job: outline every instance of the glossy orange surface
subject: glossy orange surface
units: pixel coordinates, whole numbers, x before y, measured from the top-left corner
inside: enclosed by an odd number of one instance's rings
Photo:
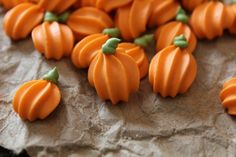
[[[3,28],[6,34],[10,37],[15,40],[23,39],[27,37],[31,32],[33,29],[34,28],[42,22],[44,14],[44,11],[37,6],[37,5],[30,3],[23,3],[18,5],[9,11],[7,13],[4,18],[3,24]]]
[[[57,13],[61,13],[65,11],[69,8],[78,1],[76,0],[38,0],[38,2],[39,6],[43,8],[48,11],[56,12]]]
[[[86,36],[97,33],[101,33],[105,28],[109,28],[113,26],[113,22],[109,15],[102,11],[96,8],[90,7],[84,7],[77,10],[70,15],[67,22],[68,26],[71,28],[75,35],[77,39],[81,39],[85,37]]]
[[[187,48],[188,51],[192,53],[195,49],[197,44],[197,40],[195,35],[192,31],[190,27],[186,24],[177,21],[173,21],[161,26],[161,27],[158,28],[155,34],[156,42],[156,50],[159,51],[168,46],[171,45],[174,38],[179,35],[184,34],[189,44]]]
[[[208,0],[181,0],[182,4],[183,7],[189,11],[193,11],[196,7],[205,2],[210,1]]]
[[[96,90],[99,97],[103,100],[111,100],[112,104],[116,104],[120,101],[122,101],[127,102],[130,94],[137,91],[139,87],[140,79],[139,71],[138,67],[133,58],[126,54],[124,49],[119,49],[118,47],[115,53],[116,54],[108,54],[110,55],[103,54],[100,50],[98,55],[93,59],[89,68],[88,77],[91,86],[95,87]]]
[[[99,33],[101,34],[94,34],[86,37],[76,44],[76,45],[73,50],[71,57],[72,63],[78,68],[88,68],[90,64],[94,58],[98,53],[102,46],[109,38],[109,37],[110,36]]]
[[[175,0],[153,0],[152,6],[152,10],[151,15],[149,21],[149,26],[154,27],[152,26],[161,25],[175,18],[177,11],[179,7],[179,3]]]
[[[2,5],[6,10],[7,8],[7,10],[12,8],[22,3],[29,2],[31,1],[29,0],[0,0],[0,5]]]
[[[21,118],[25,120],[33,121],[37,119],[44,119],[52,112],[53,112],[60,102],[61,96],[59,88],[54,84],[48,81],[44,80],[33,80],[24,84],[17,90],[13,100],[13,107],[15,112],[18,113]]]
[[[194,32],[195,32],[196,36],[201,39],[204,38],[211,40],[215,38],[223,35],[223,33],[224,29],[229,28],[233,25],[234,18],[233,13],[229,8],[222,3],[217,1],[210,1],[200,5],[193,11],[192,16],[190,22]]]
[[[141,79],[145,77],[147,75],[149,67],[149,64],[148,59],[144,50],[142,47],[136,45],[136,44],[125,42],[127,43],[123,42],[125,43],[120,43],[118,46],[118,48],[123,48],[125,51],[125,53],[132,57],[135,61],[139,68],[140,73],[140,77]]]
[[[125,40],[130,41],[139,36],[146,31],[146,26],[150,15],[152,10],[151,11],[152,0],[134,0],[133,3],[124,7],[119,8],[117,11],[116,18],[115,17],[116,25],[120,30],[122,36]]]
[[[70,56],[71,53],[74,45],[74,39],[73,34],[70,28],[67,26],[63,24],[59,24],[58,22],[51,22],[53,23],[48,22],[44,22],[44,23],[36,27],[32,32],[32,37],[35,48],[40,52],[48,59],[54,59],[58,60],[60,59],[64,56]]]
[[[223,105],[227,110],[228,114],[232,115],[236,115],[236,79],[235,77],[225,83],[221,92],[220,93],[220,99]]]
[[[195,60],[191,53],[186,50],[187,49],[182,49],[173,45],[170,45],[159,52],[155,55],[151,62],[149,70],[149,81],[152,86],[153,86],[153,91],[156,93],[160,93],[161,97],[165,97],[169,96],[174,97],[178,94],[181,94],[187,92],[187,91],[190,87],[195,79],[197,71],[197,65]]]
[[[98,7],[96,8],[106,11],[104,12],[109,12],[113,10],[124,6],[132,2],[134,0],[81,0],[80,5],[80,6],[84,7],[82,6],[91,6]]]

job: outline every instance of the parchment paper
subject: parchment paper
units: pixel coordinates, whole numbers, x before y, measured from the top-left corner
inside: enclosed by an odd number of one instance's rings
[[[58,62],[45,60],[34,48],[30,39],[18,42],[11,42],[2,31],[2,27],[3,11],[1,11],[0,20],[1,25],[0,28],[0,145],[16,151],[26,148],[31,156],[48,157],[63,157],[67,156],[72,157],[100,156],[109,157],[127,156],[134,157],[154,157],[163,156],[178,157],[182,156],[205,157],[211,156],[218,157],[232,157],[236,156],[236,119],[226,114],[222,106],[219,101],[218,95],[221,89],[223,82],[236,75],[236,37],[228,35],[213,41],[203,41],[199,42],[197,50],[194,54],[198,63],[198,73],[197,78],[190,90],[185,94],[172,99],[170,98],[164,99],[153,93],[147,78],[141,81],[140,91],[131,96],[129,103],[112,106],[110,103],[99,100],[94,89],[88,83],[86,70],[79,70],[75,69],[68,58]],[[22,121],[12,109],[12,98],[17,88],[24,82],[41,77],[44,73],[54,66],[58,67],[60,74],[60,86],[62,93],[62,102],[53,114],[44,121],[37,121],[33,123],[26,121]],[[148,54],[150,58],[154,55],[154,51]]]

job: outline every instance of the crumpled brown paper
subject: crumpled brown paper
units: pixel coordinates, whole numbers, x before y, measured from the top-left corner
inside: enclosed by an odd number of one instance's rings
[[[170,98],[164,99],[153,93],[147,78],[142,80],[139,92],[133,94],[127,104],[124,103],[113,107],[110,103],[99,100],[94,89],[88,83],[86,70],[79,70],[75,69],[68,58],[58,62],[45,60],[40,54],[36,52],[30,39],[18,42],[13,42],[3,33],[2,28],[3,11],[1,11],[0,20],[0,123],[0,145],[13,150],[18,151],[24,148],[28,151],[31,156],[49,157],[82,157],[91,156],[96,157],[100,156],[109,157],[128,156],[133,157],[182,156],[205,157],[209,156],[220,157],[232,157],[236,156],[236,119],[226,114],[219,101],[218,95],[224,81],[236,75],[236,38],[228,35],[213,41],[201,41],[198,46],[197,50],[194,54],[198,63],[198,76],[191,89],[185,94],[172,99]],[[60,74],[59,85],[62,91],[62,101],[60,105],[50,117],[43,121],[37,121],[33,123],[26,121],[22,121],[12,109],[12,98],[17,88],[24,82],[41,77],[43,74],[54,66],[58,67]],[[154,52],[148,54],[150,58],[154,55]]]

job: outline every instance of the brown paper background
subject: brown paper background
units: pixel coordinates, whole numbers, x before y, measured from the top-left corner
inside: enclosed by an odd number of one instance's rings
[[[147,78],[141,81],[140,90],[131,96],[129,103],[113,106],[109,103],[101,101],[97,96],[94,89],[88,83],[86,70],[78,70],[74,68],[69,59],[64,59],[58,62],[45,60],[34,48],[30,39],[18,42],[13,42],[3,33],[2,28],[3,11],[1,9],[0,18],[0,134],[0,145],[13,150],[19,151],[25,147],[31,156],[80,157],[92,156],[97,157],[101,156],[108,157],[115,156],[146,157],[163,156],[178,157],[182,156],[205,157],[211,156],[218,157],[232,157],[236,156],[236,119],[227,115],[221,105],[218,96],[224,81],[236,75],[236,38],[232,36],[228,35],[213,41],[200,41],[198,47],[194,54],[198,63],[198,75],[190,90],[185,94],[172,99],[170,98],[164,99],[153,93]],[[12,98],[17,88],[24,82],[41,77],[44,73],[54,66],[58,67],[60,74],[59,85],[62,92],[62,101],[60,105],[52,115],[45,120],[32,123],[26,121],[22,121],[12,109]],[[149,57],[153,56],[155,52],[150,52]]]

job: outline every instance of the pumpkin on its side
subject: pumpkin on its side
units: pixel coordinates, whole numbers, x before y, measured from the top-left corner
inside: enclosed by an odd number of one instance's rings
[[[6,34],[11,38],[15,40],[24,39],[28,36],[35,27],[42,22],[44,14],[44,10],[38,6],[32,3],[23,3],[18,5],[9,11],[7,13],[4,18],[3,23],[3,28]]]
[[[33,120],[40,119],[44,119],[52,113],[56,108],[59,104],[61,99],[61,95],[60,90],[56,84],[59,77],[58,71],[55,67],[54,69],[48,72],[43,78],[44,79],[37,80],[33,80],[25,83],[17,90],[15,95],[13,99],[13,108],[15,112],[19,114],[20,117],[24,120],[35,121]]]

